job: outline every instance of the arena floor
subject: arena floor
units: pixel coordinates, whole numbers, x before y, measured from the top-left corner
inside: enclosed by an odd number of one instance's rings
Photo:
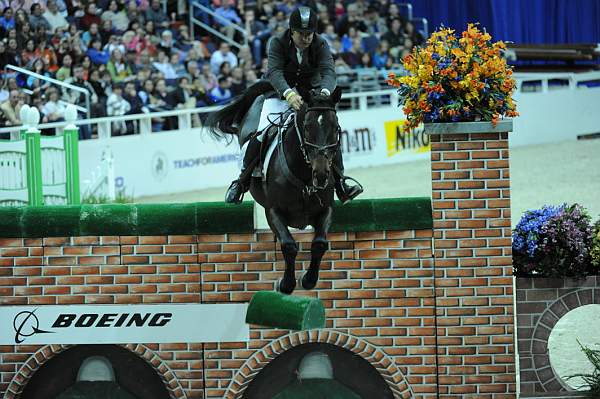
[[[586,207],[594,220],[600,219],[600,139],[594,139],[518,147],[510,151],[512,223],[514,227],[525,210],[537,208],[545,204],[579,203]],[[422,196],[431,196],[431,186],[429,160],[385,166],[351,170],[347,173],[357,179],[365,186],[365,192],[359,198],[380,198]],[[228,182],[223,182],[223,187],[176,194],[144,197],[135,200],[139,202],[187,202],[222,201]],[[258,227],[264,228],[267,224],[259,219]]]

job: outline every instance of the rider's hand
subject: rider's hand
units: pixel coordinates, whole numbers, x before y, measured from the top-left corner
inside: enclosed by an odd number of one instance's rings
[[[291,91],[286,97],[286,100],[295,111],[299,111],[301,108],[303,104],[303,100],[301,96],[297,93],[295,91]]]

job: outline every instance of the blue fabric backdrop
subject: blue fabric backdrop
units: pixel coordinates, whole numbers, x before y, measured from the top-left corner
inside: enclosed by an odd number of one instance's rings
[[[600,0],[412,0],[414,17],[426,17],[429,22],[430,33],[442,24],[455,29],[460,32],[465,29],[468,22],[481,22],[481,27],[485,27],[495,40],[511,41],[517,43],[555,44],[560,43],[600,43]]]

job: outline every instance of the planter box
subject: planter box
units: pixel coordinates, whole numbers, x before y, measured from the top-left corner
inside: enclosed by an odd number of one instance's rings
[[[548,348],[548,341],[551,331],[559,320],[570,311],[581,306],[592,304],[600,304],[600,276],[590,276],[585,279],[533,277],[516,277],[516,293],[518,346],[520,365],[520,384],[522,396],[546,393],[560,394],[561,397],[569,397],[574,394],[556,374],[550,364]]]

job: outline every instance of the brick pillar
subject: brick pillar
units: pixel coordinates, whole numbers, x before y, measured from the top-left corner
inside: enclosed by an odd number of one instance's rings
[[[512,130],[512,121],[501,121],[495,129],[488,122],[475,122],[426,125],[425,130],[431,137],[432,198],[434,237],[434,248],[439,398],[516,398],[514,343],[513,290],[511,237],[508,132]]]

